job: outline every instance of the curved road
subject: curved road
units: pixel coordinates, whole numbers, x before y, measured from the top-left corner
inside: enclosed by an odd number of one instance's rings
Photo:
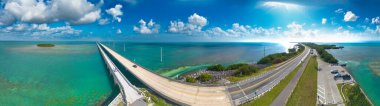
[[[138,65],[126,58],[117,53],[111,49],[101,44],[100,44],[115,60],[119,62],[131,73],[135,76],[143,83],[158,94],[163,97],[177,104],[182,105],[219,106],[234,105],[238,105],[258,96],[263,93],[270,90],[272,86],[276,85],[279,81],[285,77],[291,71],[295,69],[302,60],[306,57],[309,52],[309,48],[306,48],[304,52],[300,55],[278,66],[273,70],[248,80],[243,81],[233,85],[225,86],[201,86],[188,84],[169,79],[152,72]],[[136,65],[136,67],[133,66]]]

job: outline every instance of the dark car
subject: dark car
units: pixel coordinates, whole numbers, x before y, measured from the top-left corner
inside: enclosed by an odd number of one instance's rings
[[[137,65],[133,65],[134,68],[137,68]]]

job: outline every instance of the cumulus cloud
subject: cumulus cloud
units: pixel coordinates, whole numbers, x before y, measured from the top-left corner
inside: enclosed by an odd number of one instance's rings
[[[174,33],[186,33],[190,34],[192,33],[201,32],[202,28],[207,25],[208,22],[206,18],[197,14],[198,13],[194,13],[194,14],[188,17],[188,23],[183,22],[179,20],[177,21],[171,21],[169,26],[168,31]]]
[[[355,21],[360,17],[356,16],[353,12],[350,11],[347,11],[345,15],[344,16],[344,21],[348,22],[349,21]]]
[[[151,19],[148,24],[142,19],[138,22],[139,24],[139,26],[134,26],[133,30],[138,33],[143,34],[149,34],[158,33],[159,31],[159,25],[157,24]]]
[[[189,23],[195,25],[197,25],[201,27],[205,26],[207,23],[207,19],[205,17],[201,16],[196,13],[195,13],[189,17],[188,18]]]
[[[374,17],[376,18],[372,18],[372,22],[370,23],[375,24],[380,24],[380,17]]]
[[[71,24],[85,24],[93,22],[100,18],[100,7],[85,0],[52,0],[48,2],[44,2],[43,0],[9,0],[5,3],[4,10],[10,13],[19,20],[23,22],[37,23],[37,24],[53,22],[60,21],[65,21]],[[99,3],[99,5],[102,4],[102,0]]]
[[[327,20],[326,18],[322,18],[322,24],[326,24]]]
[[[71,35],[77,35],[81,33],[83,31],[74,29],[70,26],[66,26],[56,27],[53,28],[46,25],[48,24],[17,24],[10,26],[0,29],[0,32],[7,33],[17,33],[17,35],[37,36],[54,36]]]
[[[118,16],[122,16],[123,14],[122,10],[121,12],[122,5],[118,4],[117,5],[116,4],[114,8],[109,8],[111,9],[106,10],[106,14],[107,13],[113,16],[114,20],[118,20],[116,21],[121,22],[121,18]]]

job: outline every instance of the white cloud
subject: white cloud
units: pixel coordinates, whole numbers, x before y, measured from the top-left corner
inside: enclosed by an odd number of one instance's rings
[[[104,25],[109,24],[109,19],[107,18],[103,19],[100,19],[98,22],[99,25]]]
[[[376,18],[372,18],[372,22],[370,23],[375,24],[380,24],[380,17],[374,17]]]
[[[116,33],[119,34],[123,33],[122,32],[119,28]]]
[[[121,18],[118,16],[122,16],[123,14],[122,10],[121,12],[122,5],[118,4],[117,5],[116,4],[114,8],[109,8],[111,9],[106,10],[106,14],[107,13],[113,16],[113,18],[119,22],[121,22]]]
[[[326,18],[322,18],[322,24],[326,24],[327,20]]]
[[[197,14],[198,13],[194,13],[194,14],[188,17],[188,22],[190,23],[185,23],[181,21],[171,21],[169,26],[168,31],[174,33],[187,33],[189,34],[194,33],[201,32],[203,27],[207,25],[208,22],[206,18]]]
[[[5,10],[9,12],[18,19],[24,22],[37,23],[39,24],[60,21],[66,21],[72,24],[84,24],[93,22],[100,18],[100,11],[99,7],[86,0],[52,0],[48,2],[44,2],[43,0],[9,0],[5,3],[4,10]],[[100,5],[103,2],[99,2]]]
[[[70,26],[65,26],[50,28],[52,27],[47,26],[47,24],[17,24],[10,26],[0,29],[0,32],[3,33],[16,33],[17,35],[36,36],[54,36],[71,35],[77,35],[81,33],[83,31],[74,29]]]
[[[353,12],[350,11],[347,11],[345,15],[344,16],[344,21],[348,22],[349,21],[355,21],[360,17],[356,16]]]
[[[335,10],[335,13],[343,13],[344,12],[342,8],[338,8],[340,9]]]
[[[380,25],[377,25],[375,29],[372,29],[368,27],[366,28],[365,32],[372,34],[376,34],[374,35],[379,34],[380,34]]]
[[[208,30],[206,30],[204,34],[211,36],[219,36],[234,37],[236,38],[241,37],[252,37],[261,38],[265,37],[272,36],[272,37],[280,35],[279,32],[281,32],[282,27],[274,28],[268,28],[268,29],[260,27],[254,27],[247,25],[241,25],[238,23],[233,23],[231,28],[229,29],[224,30],[219,27],[215,27]]]
[[[98,19],[100,18],[100,17],[99,13],[100,15],[100,10],[96,10],[98,11],[94,11],[87,14],[78,20],[75,21],[71,21],[72,24],[86,24],[94,22]]]
[[[152,21],[154,20],[151,19],[148,24],[143,20],[141,19],[139,22],[139,26],[134,26],[133,30],[138,33],[143,34],[149,34],[158,33],[159,31],[159,25]]]
[[[207,19],[205,17],[201,16],[196,13],[195,13],[189,17],[188,18],[189,23],[195,25],[197,25],[201,27],[205,26],[207,23]]]

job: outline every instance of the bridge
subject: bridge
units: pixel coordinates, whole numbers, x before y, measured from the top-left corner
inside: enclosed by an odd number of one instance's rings
[[[125,77],[112,61],[103,50],[99,44],[98,43],[98,48],[106,64],[109,71],[113,77],[114,78],[114,82],[118,85],[120,90],[120,94],[113,100],[116,101],[120,98],[121,95],[122,102],[124,105],[141,106],[146,105],[145,100],[144,102],[144,97],[138,88],[137,88],[129,82],[127,78],[125,78]],[[111,105],[117,105],[117,103],[111,102]]]
[[[306,48],[304,52],[297,56],[289,60],[278,65],[272,70],[258,76],[239,82],[235,84],[227,85],[218,85],[214,86],[204,85],[199,85],[181,82],[179,81],[170,79],[157,74],[133,62],[117,53],[103,44],[98,44],[111,56],[123,66],[139,80],[152,90],[158,94],[166,99],[171,101],[179,105],[210,106],[222,106],[239,105],[251,100],[259,97],[265,93],[269,91],[283,79],[293,70],[300,64],[305,60],[309,53],[310,49]]]

